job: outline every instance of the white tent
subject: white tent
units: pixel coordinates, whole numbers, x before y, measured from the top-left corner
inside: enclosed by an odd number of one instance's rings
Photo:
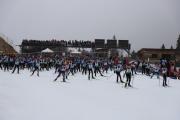
[[[74,51],[70,53],[74,54],[81,54],[81,52],[77,51]]]
[[[81,54],[81,51],[78,51],[78,48],[68,48],[68,51],[73,54]]]
[[[45,49],[40,52],[45,53],[53,53],[54,51],[48,48]]]

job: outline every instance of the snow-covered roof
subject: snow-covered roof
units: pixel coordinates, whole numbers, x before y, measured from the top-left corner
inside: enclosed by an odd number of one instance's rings
[[[90,52],[91,50],[91,48],[68,48],[68,51],[72,53],[79,53],[79,54],[83,51]]]
[[[40,52],[45,53],[53,53],[54,51],[48,48],[45,49]]]

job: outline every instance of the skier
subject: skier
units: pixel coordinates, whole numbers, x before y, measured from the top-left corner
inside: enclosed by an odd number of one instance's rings
[[[114,72],[115,74],[116,72],[117,77],[116,82],[118,83],[119,82],[118,78],[120,78],[120,82],[123,83],[125,82],[123,81],[122,80],[121,74],[120,74],[123,69],[123,67],[120,63],[116,68]]]
[[[179,79],[180,81],[180,69],[178,69],[177,75],[177,79]]]
[[[146,72],[146,64],[143,60],[142,65],[142,74],[145,74]]]
[[[9,71],[9,57],[8,56],[4,56],[3,62],[4,66],[4,71],[7,71],[5,70]]]
[[[65,79],[68,79],[68,77],[70,70],[70,66],[68,61],[65,61]]]
[[[82,74],[85,74],[86,76],[88,67],[86,61],[83,61],[82,64]]]
[[[10,70],[12,70],[14,66],[15,62],[14,63],[15,59],[12,57],[10,57],[9,60],[9,66]]]
[[[145,69],[147,77],[148,76],[150,76],[150,69],[151,67],[149,63],[147,63]]]
[[[55,74],[57,72],[59,68],[62,64],[63,62],[63,60],[56,59],[55,62]]]
[[[152,73],[151,77],[152,79],[154,75],[157,75],[157,79],[159,79],[159,77],[160,67],[158,65],[154,65],[156,66],[152,68]]]
[[[110,60],[108,61],[108,65],[111,71],[112,71],[113,67],[113,62],[114,61]]]
[[[88,80],[90,80],[90,73],[92,77],[92,79],[95,79],[93,75],[93,63],[90,61],[89,60],[88,67]]]
[[[109,62],[105,61],[103,63],[103,74],[105,70],[107,74],[108,68],[108,63]]]
[[[162,68],[163,83],[163,87],[169,86],[167,84],[167,69],[164,65]]]
[[[63,65],[59,67],[58,70],[59,74],[58,75],[55,79],[54,81],[56,81],[61,75],[62,73],[63,78],[63,82],[66,82],[65,77],[66,77],[65,73],[66,75],[65,71],[66,73],[66,65],[65,64],[61,64]]]
[[[140,60],[137,60],[136,65],[136,71],[139,71]]]
[[[2,61],[3,61],[1,57],[0,58],[0,69],[2,70],[3,69],[2,66]]]
[[[21,69],[24,69],[25,67],[25,60],[22,56],[19,60],[19,65]]]
[[[36,70],[37,72],[37,76],[39,76],[40,65],[40,61],[38,60],[36,60],[34,64],[34,69],[31,75],[32,76],[33,75]]]
[[[132,71],[131,70],[131,66],[129,65],[128,64],[125,71],[126,79],[127,79],[125,85],[126,88],[128,84],[129,87],[132,87],[130,83],[131,81],[131,75]]]
[[[71,61],[70,66],[70,72],[68,73],[72,73],[70,74],[74,75],[75,69],[74,71],[75,67],[75,63],[74,65]]]
[[[81,69],[81,61],[79,57],[76,61],[76,65],[77,71],[81,72],[79,71],[81,71],[80,67]]]
[[[100,70],[99,61],[97,59],[96,62],[94,64],[94,72],[96,77],[96,73],[98,73],[99,72],[102,77],[103,75]]]
[[[135,72],[136,75],[136,66],[134,62],[132,62],[131,66],[132,76],[133,76]]]
[[[16,58],[13,71],[11,72],[14,73],[17,68],[17,72],[19,75],[19,70],[20,62],[19,58]]]

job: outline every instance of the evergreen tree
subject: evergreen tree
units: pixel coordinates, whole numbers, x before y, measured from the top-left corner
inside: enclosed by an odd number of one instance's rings
[[[177,49],[180,49],[180,34],[179,37],[177,41]]]
[[[161,49],[165,49],[165,45],[163,44],[161,48]]]
[[[171,48],[169,49],[174,49],[172,45],[171,44]]]
[[[136,59],[136,55],[137,55],[134,49],[131,54],[131,58],[134,59]]]
[[[113,40],[117,40],[115,34],[113,37]]]

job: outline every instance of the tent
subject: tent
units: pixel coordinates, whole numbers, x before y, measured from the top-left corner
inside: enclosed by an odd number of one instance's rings
[[[53,53],[54,51],[48,48],[47,48],[43,50],[42,49],[41,53]]]
[[[81,52],[77,51],[74,51],[70,53],[74,54],[81,54]]]
[[[68,48],[68,51],[72,54],[81,54],[81,52],[77,49],[79,48]]]

